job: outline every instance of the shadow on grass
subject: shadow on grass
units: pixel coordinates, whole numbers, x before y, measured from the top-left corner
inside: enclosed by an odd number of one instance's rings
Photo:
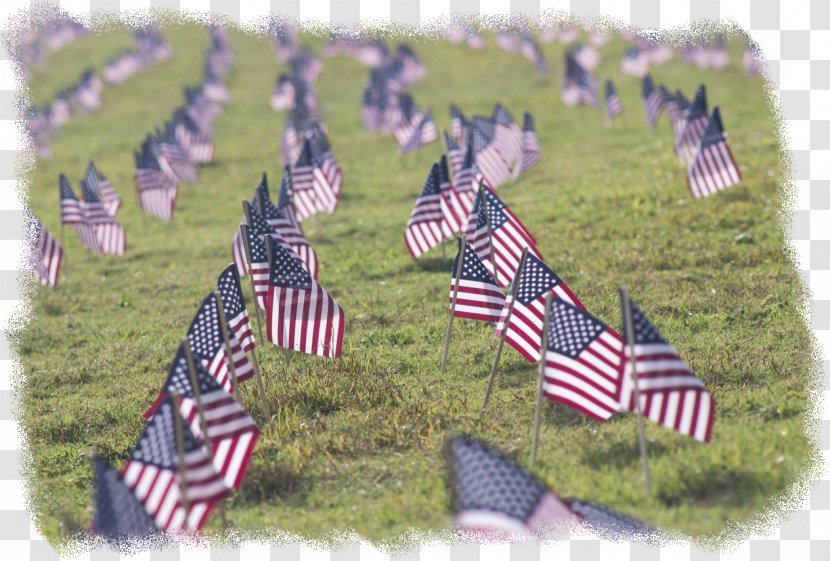
[[[449,255],[446,258],[438,256],[432,257],[423,257],[401,269],[401,273],[421,272],[425,272],[449,274],[451,272],[453,259]],[[448,246],[448,255],[450,251]]]

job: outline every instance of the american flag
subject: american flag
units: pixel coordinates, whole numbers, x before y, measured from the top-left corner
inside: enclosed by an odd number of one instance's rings
[[[281,74],[278,78],[269,101],[271,108],[275,111],[281,111],[289,109],[294,105],[296,90],[294,86],[293,81],[287,74]]]
[[[529,36],[523,36],[520,47],[520,51],[523,56],[534,64],[534,69],[541,74],[549,74],[550,68],[539,45]]]
[[[94,174],[97,179],[97,184],[99,191],[99,197],[110,215],[116,216],[121,205],[121,198],[112,185],[94,164],[91,160],[88,165],[86,176]]]
[[[624,74],[639,78],[643,78],[647,74],[649,65],[648,60],[638,48],[628,48],[623,57],[620,67],[620,71]]]
[[[541,338],[545,315],[545,301],[548,293],[552,293],[554,297],[574,305],[581,309],[586,309],[569,288],[549,267],[533,254],[528,253],[523,267],[518,271],[508,292],[496,329],[496,335],[500,338],[505,331],[505,340],[530,362],[537,362],[541,357]]]
[[[461,111],[456,105],[452,104],[450,107],[451,119],[451,132],[455,140],[461,144],[465,144],[467,140],[467,132],[469,127],[469,123]]]
[[[195,373],[211,449],[214,468],[222,477],[227,487],[237,489],[241,486],[252,453],[260,433],[255,421],[245,411],[232,395],[222,388],[215,379],[202,365],[195,363]],[[180,395],[180,412],[195,438],[202,442],[208,442],[204,436],[195,393],[187,360],[183,347],[180,347],[168,373],[168,377],[156,402],[145,415],[146,420],[154,415],[158,406],[173,393]]]
[[[322,161],[321,165],[323,173],[327,179],[328,185],[334,199],[333,203],[330,203],[325,210],[331,214],[335,211],[339,200],[343,185],[342,169],[332,150],[328,137],[320,122],[315,122],[312,127],[315,139],[322,155]]]
[[[474,117],[472,127],[472,148],[476,164],[490,186],[496,188],[507,180],[510,176],[510,171],[498,148],[494,142],[495,132],[495,126],[490,120],[480,117]]]
[[[94,510],[92,530],[98,536],[115,543],[126,540],[145,539],[160,532],[142,504],[125,483],[121,475],[105,459],[96,456],[93,460],[93,478]]]
[[[540,159],[540,148],[533,118],[529,112],[524,112],[522,157],[521,170],[524,171],[537,164]]]
[[[277,208],[288,221],[302,234],[302,230],[297,219],[293,202],[293,180],[290,166],[284,166],[277,203]]]
[[[633,302],[629,300],[633,333],[629,336],[624,326],[623,341],[634,340],[633,354],[636,361],[637,384],[640,398],[640,410],[643,416],[654,422],[703,442],[710,441],[715,409],[712,397],[700,379],[696,377],[674,348],[665,341],[655,327]],[[634,383],[631,367],[631,349],[626,343],[623,364],[623,382],[621,404],[630,411],[636,411],[637,405],[635,400]]]
[[[655,128],[658,119],[664,108],[663,98],[659,90],[655,88],[652,79],[650,75],[646,75],[642,81],[642,94],[644,106],[648,124],[651,129]]]
[[[695,198],[703,197],[722,190],[741,181],[742,177],[727,142],[720,115],[719,107],[715,107],[697,152],[687,172],[687,178],[690,189]]]
[[[82,183],[83,195],[84,199],[82,205],[89,221],[94,227],[100,246],[105,254],[123,255],[126,250],[126,238],[124,230],[120,223],[109,213],[99,197],[99,189],[97,183],[97,176],[93,170],[89,170]]]
[[[233,387],[226,354],[225,345],[218,313],[216,296],[212,293],[203,300],[202,304],[193,319],[187,333],[187,338],[192,349],[194,356],[202,360],[204,365],[226,391],[232,391]],[[228,333],[232,356],[237,382],[242,382],[252,377],[254,372],[240,343],[233,332]]]
[[[586,70],[591,71],[595,69],[600,60],[600,53],[595,48],[578,43],[574,47],[573,56],[577,63]]]
[[[321,205],[317,203],[318,191],[315,187],[318,176],[323,177],[322,172],[314,158],[310,139],[306,139],[292,171],[292,176],[294,203],[297,219],[302,221],[317,213]]]
[[[444,137],[450,166],[454,175],[457,175],[464,160],[465,150],[460,147],[447,131],[444,131]]]
[[[544,355],[544,369],[543,392],[548,399],[572,408],[598,421],[604,421],[621,409],[620,398],[622,385],[621,374],[623,343],[618,333],[590,314],[560,299],[552,299],[548,329],[547,344]]]
[[[181,145],[180,145],[175,137],[172,129],[169,129],[171,134],[165,134],[157,130],[157,136],[154,140],[158,146],[159,156],[179,181],[191,184],[198,182],[199,177],[197,168],[188,151]]]
[[[178,183],[162,170],[156,154],[151,152],[148,147],[134,153],[136,168],[134,174],[136,185],[136,196],[143,211],[151,215],[167,221],[172,221],[177,200],[178,190]]]
[[[677,138],[682,130],[684,120],[683,111],[681,107],[681,103],[664,85],[660,85],[660,90],[663,104],[671,123],[675,138]]]
[[[230,331],[236,338],[245,352],[251,351],[256,345],[252,331],[241,285],[239,274],[236,265],[230,264],[218,277],[216,288],[220,293],[225,316]]]
[[[444,221],[440,183],[440,164],[434,164],[431,169],[407,223],[404,234],[404,241],[413,258],[417,258],[440,243],[447,238],[442,227]]]
[[[459,250],[453,266],[453,276],[450,287],[450,303],[457,286],[458,293],[455,310],[453,316],[457,317],[490,322],[497,322],[504,304],[505,298],[501,288],[470,246],[462,243],[459,238]],[[459,258],[461,262],[460,276],[456,276],[459,266]],[[461,251],[462,244],[464,248],[463,255]]]
[[[493,272],[493,261],[490,250],[491,240],[488,231],[488,218],[492,232],[492,246],[496,264],[495,277],[502,287],[509,284],[514,277],[519,266],[523,249],[527,247],[530,253],[541,258],[534,239],[528,230],[521,222],[487,185],[481,184],[466,229],[467,242],[489,270]]]
[[[59,175],[59,187],[61,203],[61,222],[65,225],[71,225],[75,230],[84,246],[91,251],[98,254],[104,254],[104,250],[97,236],[95,226],[89,219],[86,210],[75,194],[67,178],[62,174]]]
[[[468,215],[470,210],[466,205],[466,201],[459,197],[451,180],[450,176],[448,160],[446,155],[442,155],[439,165],[439,180],[441,201],[442,223],[442,229],[447,239],[454,234],[461,231],[465,224],[464,220]]]
[[[691,164],[698,149],[709,122],[709,118],[707,108],[705,86],[701,85],[697,90],[693,99],[684,112],[684,118],[683,127],[675,143],[675,150],[680,161],[685,164]]]
[[[218,502],[228,496],[230,490],[212,463],[208,450],[198,442],[187,424],[182,420],[184,466],[180,466],[177,448],[174,415],[181,415],[175,408],[169,395],[165,400],[160,403],[124,466],[122,473],[124,482],[140,501],[157,526],[164,531],[172,531],[184,529],[197,530],[201,528]],[[182,481],[186,487],[186,502],[182,500],[181,491]],[[186,512],[185,503],[189,507]]]
[[[438,132],[430,110],[428,110],[414,122],[416,123],[413,129],[405,143],[401,145],[399,152],[402,154],[420,150],[423,145],[433,142],[438,139]]]
[[[465,150],[465,154],[461,166],[455,174],[454,187],[459,198],[463,203],[465,210],[465,215],[468,216],[472,210],[479,187],[484,180],[483,176],[474,160],[473,150],[470,144]]]
[[[491,116],[491,120],[494,125],[494,133],[493,142],[508,167],[513,168],[513,177],[517,176],[521,169],[523,149],[523,132],[510,114],[504,106],[500,104],[496,104]]]
[[[605,88],[605,123],[610,124],[613,120],[613,119],[623,111],[623,106],[620,98],[611,80],[607,80]]]
[[[574,60],[573,55],[569,52],[565,54],[566,68],[566,74],[560,89],[560,97],[564,104],[569,107],[578,103],[594,107],[599,106],[599,101],[597,91],[597,80],[592,76]]]
[[[345,313],[333,298],[306,272],[301,263],[272,238],[271,246],[272,250],[266,307],[267,339],[276,345],[309,354],[336,358],[340,356],[343,339],[345,320]]]
[[[33,218],[32,229],[36,235],[35,250],[32,261],[32,270],[39,283],[53,288],[57,286],[60,276],[60,270],[63,259],[63,250],[50,233],[44,228],[40,222]]]
[[[210,163],[213,159],[214,145],[210,136],[201,130],[190,114],[182,109],[178,109],[174,114],[173,120],[175,136],[180,145],[186,149],[194,163],[201,164]]]

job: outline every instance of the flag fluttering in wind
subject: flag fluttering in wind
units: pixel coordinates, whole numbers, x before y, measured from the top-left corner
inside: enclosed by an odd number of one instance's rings
[[[522,172],[536,165],[540,159],[540,148],[536,131],[534,120],[532,116],[529,112],[524,112],[523,129],[522,159],[521,168]]]
[[[163,170],[159,160],[158,154],[152,145],[145,143],[140,151],[134,152],[136,167],[134,174],[137,198],[142,209],[146,213],[166,221],[172,221],[178,195],[178,181]]]
[[[606,124],[610,124],[616,116],[618,116],[623,110],[623,106],[620,98],[611,80],[607,80],[605,86],[605,120]]]
[[[682,129],[676,140],[675,150],[678,157],[683,164],[689,165],[693,160],[709,122],[705,86],[700,84],[692,101],[684,111],[684,119]]]
[[[195,437],[186,422],[181,418],[183,450],[178,451],[174,415],[181,417],[180,412],[175,410],[171,397],[167,396],[157,407],[125,465],[122,472],[124,482],[140,501],[157,526],[165,532],[185,529],[197,530],[202,527],[215,506],[228,495],[230,490],[214,466],[209,452]],[[183,464],[178,456],[183,455]],[[182,489],[187,495],[182,498]]]
[[[499,285],[478,257],[473,248],[465,244],[463,256],[460,251],[461,244],[453,266],[453,276],[450,287],[450,303],[457,286],[458,294],[453,314],[457,317],[490,322],[497,322],[505,301],[505,297]],[[460,270],[460,276],[456,277],[456,271]],[[459,258],[461,261],[459,270]]]
[[[444,222],[440,182],[440,165],[436,163],[432,167],[405,227],[404,238],[406,246],[413,258],[417,258],[439,244],[448,237],[442,226]]]
[[[60,276],[60,271],[63,260],[63,250],[59,243],[54,238],[43,226],[37,219],[32,218],[32,222],[31,226],[34,236],[34,245],[32,259],[32,270],[36,278],[41,285],[48,286],[52,288],[57,286]]]
[[[561,498],[511,460],[478,441],[463,436],[453,438],[448,442],[447,453],[450,472],[451,503],[455,526],[464,531],[486,539],[499,540],[560,538],[566,535],[571,525],[582,523],[604,535],[644,537],[655,534],[655,530],[645,523],[589,501]]]
[[[703,197],[722,190],[741,181],[741,175],[727,142],[720,115],[719,107],[715,107],[698,149],[687,172],[687,178],[691,192],[695,198]]]
[[[512,283],[517,283],[515,300],[513,296],[513,284],[508,293],[496,327],[496,336],[501,337],[503,332],[506,341],[528,361],[537,362],[541,357],[541,338],[545,317],[545,301],[548,293],[552,293],[554,297],[565,301],[581,309],[585,309],[581,302],[560,277],[535,255],[528,253],[523,267],[518,272]]]
[[[158,534],[159,530],[143,505],[124,482],[122,476],[104,459],[96,456],[93,460],[94,475],[93,480],[94,508],[92,531],[102,538],[115,542],[142,539]]]
[[[89,169],[82,182],[82,188],[84,200],[81,204],[89,222],[93,225],[102,251],[107,254],[122,255],[126,252],[126,238],[124,230],[120,223],[109,213],[99,197],[99,190],[97,177],[93,169]]]
[[[629,334],[624,324],[623,339],[626,343],[624,353],[621,404],[629,411],[637,411],[631,357],[633,353],[636,369],[636,382],[640,400],[639,407],[642,415],[654,422],[703,442],[710,441],[715,409],[711,395],[700,379],[696,377],[674,348],[664,340],[656,328],[634,303],[630,301],[633,333]],[[634,342],[633,351],[627,343],[630,339]]]
[[[473,118],[471,144],[475,161],[480,171],[491,187],[496,188],[507,180],[510,176],[510,170],[507,162],[500,151],[495,138],[496,134],[495,125],[491,120],[479,116]]]
[[[546,349],[544,353],[544,377],[542,389],[548,399],[572,408],[598,421],[605,421],[621,409],[620,402],[622,383],[623,341],[618,333],[587,312],[558,298],[553,298],[551,306]]]
[[[256,344],[251,328],[237,267],[232,264],[225,268],[218,278],[216,288],[220,293],[225,317],[229,328],[239,342],[244,351],[248,352],[255,348]]]
[[[287,251],[273,236],[269,236],[271,249],[270,272],[266,302],[267,337],[270,342],[285,348],[309,354],[330,357],[340,357],[345,324],[345,313],[339,305],[308,273],[299,261]]]
[[[122,202],[120,197],[112,185],[94,164],[94,162],[90,161],[86,173],[85,179],[93,174],[97,180],[97,187],[99,191],[99,197],[109,214],[115,218],[120,208]]]
[[[100,255],[105,253],[98,238],[95,226],[89,218],[86,210],[75,194],[67,178],[62,173],[59,177],[59,188],[61,204],[61,221],[63,225],[71,225],[76,232],[82,244],[89,250]]]

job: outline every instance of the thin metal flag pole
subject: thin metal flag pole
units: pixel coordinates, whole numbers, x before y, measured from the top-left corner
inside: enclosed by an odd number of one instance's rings
[[[440,374],[445,374],[448,357],[449,346],[452,335],[453,324],[459,289],[459,282],[465,253],[466,243],[466,236],[462,235],[460,239],[458,262],[454,272],[454,283],[452,299],[449,316],[448,323],[443,352]]]
[[[179,487],[181,497],[180,501],[185,511],[185,526],[186,526],[190,511],[190,506],[188,498],[188,491],[186,479],[186,473],[184,451],[184,440],[181,415],[180,412],[180,397],[178,393],[174,391],[171,394],[173,409],[172,413],[174,422],[174,427],[176,446]]]
[[[272,253],[273,253],[270,236],[265,236],[265,243],[269,261],[269,269],[272,258]],[[285,364],[286,369],[290,361],[291,356],[288,348],[283,346],[284,353]]]
[[[493,364],[482,408],[483,411],[487,407],[497,372],[501,354],[506,336],[507,329],[511,318],[520,281],[526,260],[528,248],[525,248],[522,253],[521,260],[512,284],[510,294],[511,299],[502,329]]]
[[[631,302],[625,287],[620,287],[620,293],[623,311],[623,319],[625,335],[625,343],[628,348],[628,362],[631,368],[631,373],[633,384],[636,407],[639,449],[641,457],[644,479],[645,492],[647,496],[651,496],[651,479],[648,461],[645,436],[644,431],[644,423],[642,414],[637,371],[636,364],[636,353],[634,347],[634,334]]]
[[[182,343],[185,353],[188,369],[189,377],[195,400],[203,438],[206,450],[212,462],[214,461],[214,457],[211,439],[208,430],[208,425],[205,417],[204,408],[201,397],[201,392],[197,375],[193,355],[188,338],[184,338]],[[227,524],[225,513],[224,502],[220,502],[219,506],[219,510],[222,526],[226,528]],[[181,416],[179,408],[174,414],[179,418]]]
[[[545,363],[545,355],[547,351],[550,326],[550,318],[551,302],[553,297],[553,293],[548,293],[545,302],[545,317],[543,327],[541,342],[541,357],[539,363],[539,382],[537,392],[536,405],[534,417],[534,425],[532,439],[532,443],[529,467],[534,466],[537,451],[540,427],[544,377]]]
[[[494,248],[492,227],[486,198],[482,189],[483,185],[481,185],[478,192],[483,211],[485,215],[485,219],[488,235],[490,255],[493,267],[493,276],[498,283],[498,272]]]

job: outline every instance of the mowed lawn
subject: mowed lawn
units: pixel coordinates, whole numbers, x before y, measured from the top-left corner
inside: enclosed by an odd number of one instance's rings
[[[810,474],[813,447],[805,430],[812,382],[811,336],[803,318],[801,280],[788,259],[781,221],[786,171],[779,162],[780,144],[761,78],[746,76],[740,64],[743,41],[729,43],[733,61],[722,74],[699,70],[677,59],[652,70],[656,81],[691,94],[700,82],[707,84],[710,108],[719,104],[733,152],[745,178],[740,186],[704,200],[693,200],[672,149],[672,135],[664,114],[655,133],[646,128],[638,80],[618,73],[626,43],[617,38],[603,48],[597,78],[614,78],[626,110],[608,130],[599,112],[588,107],[565,108],[559,99],[563,45],[542,46],[554,73],[542,78],[523,57],[496,49],[489,35],[487,51],[420,41],[414,45],[429,74],[411,90],[419,107],[432,107],[440,127],[449,127],[449,103],[457,103],[468,115],[489,113],[496,101],[504,103],[518,121],[527,108],[536,118],[542,152],[541,164],[498,192],[535,235],[546,260],[593,313],[618,329],[621,322],[617,290],[621,283],[710,388],[718,407],[712,441],[707,446],[648,422],[645,427],[655,492],[644,498],[634,416],[626,414],[601,425],[560,406],[544,405],[540,452],[533,473],[561,495],[594,500],[657,525],[701,539],[715,537],[773,507]],[[430,167],[444,149],[439,142],[402,159],[393,140],[362,129],[359,100],[369,71],[353,59],[326,59],[317,86],[333,148],[344,169],[345,185],[338,213],[306,223],[306,233],[321,258],[320,282],[347,312],[347,327],[341,360],[295,355],[285,369],[281,350],[263,342],[258,350],[274,417],[267,419],[252,384],[241,389],[241,400],[263,429],[243,488],[226,503],[228,525],[247,531],[279,528],[319,538],[350,527],[371,540],[390,540],[410,529],[444,532],[451,525],[444,440],[455,432],[478,436],[527,465],[538,370],[507,346],[491,406],[482,416],[480,409],[496,345],[491,326],[458,319],[446,375],[439,374],[453,247],[412,260],[403,245],[403,228]],[[92,474],[88,454],[94,450],[118,465],[127,457],[143,426],[141,414],[154,399],[192,316],[230,259],[230,243],[241,216],[241,205],[266,170],[275,193],[282,164],[277,147],[284,120],[267,103],[275,78],[283,70],[266,39],[233,31],[230,40],[238,56],[228,82],[234,99],[216,123],[216,162],[202,169],[199,184],[183,187],[172,224],[142,217],[133,197],[133,149],[183,101],[182,87],[199,81],[207,33],[192,24],[175,24],[162,31],[176,54],[120,86],[105,88],[102,112],[74,120],[59,131],[52,161],[38,161],[30,177],[28,205],[54,235],[60,232],[57,175],[65,172],[76,187],[90,157],[125,198],[120,218],[128,234],[126,257],[97,257],[84,250],[73,231],[66,231],[66,261],[58,290],[32,289],[31,321],[20,325],[15,345],[24,372],[17,392],[31,459],[28,471],[32,504],[44,536],[61,542],[90,523]],[[39,103],[130,43],[123,28],[82,40],[54,55],[32,81],[32,98]],[[318,52],[324,41],[304,36]],[[207,531],[221,528],[215,516]]]

